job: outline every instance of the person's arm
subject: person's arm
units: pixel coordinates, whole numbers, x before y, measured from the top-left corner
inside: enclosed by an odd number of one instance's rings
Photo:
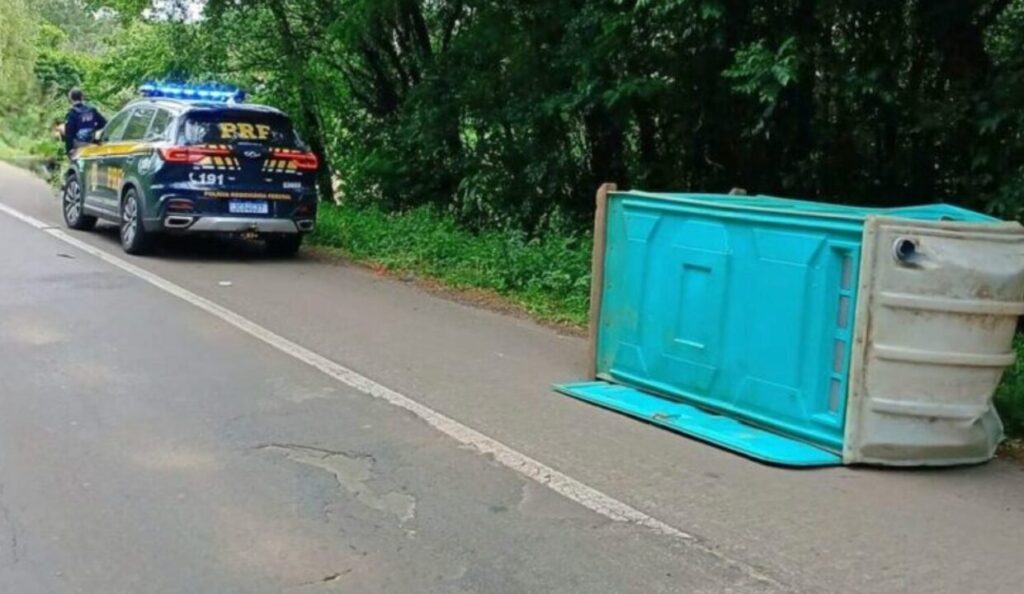
[[[105,117],[98,110],[94,109],[97,124],[96,129],[99,130],[105,128],[107,121]]]

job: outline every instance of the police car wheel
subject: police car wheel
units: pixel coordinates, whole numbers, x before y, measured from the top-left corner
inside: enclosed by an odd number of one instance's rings
[[[62,206],[64,221],[69,228],[77,230],[90,230],[96,225],[97,219],[84,213],[83,204],[83,194],[76,175],[69,175],[65,181],[62,191]]]
[[[272,256],[277,257],[292,257],[296,255],[300,248],[302,243],[303,235],[296,234],[292,235],[272,236],[266,239],[266,245],[268,253]]]
[[[149,235],[144,228],[142,221],[142,212],[139,197],[135,189],[129,188],[125,193],[121,209],[120,236],[123,250],[127,253],[136,255],[145,253],[149,247],[150,239]]]

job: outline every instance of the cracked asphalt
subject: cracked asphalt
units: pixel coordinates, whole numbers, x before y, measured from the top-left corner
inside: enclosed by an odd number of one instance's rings
[[[549,384],[579,378],[585,370],[585,343],[520,320],[455,304],[356,268],[301,257],[293,262],[267,259],[245,246],[167,244],[156,257],[129,261],[230,309],[696,538],[674,538],[597,514],[440,433],[412,414],[359,392],[167,293],[0,212],[0,594],[94,593],[98,594],[340,592],[428,593],[615,592],[1018,592],[1024,580],[1024,470],[1009,462],[938,471],[904,471],[843,468],[797,472],[768,467],[552,393]],[[0,202],[59,227],[59,206],[44,183],[0,163]],[[104,229],[75,237],[120,257],[114,234]]]
[[[767,591],[768,587],[711,554],[634,526],[618,524],[575,504],[445,437],[412,415],[354,391],[191,306],[0,213],[0,541],[0,593],[60,593],[495,592],[676,591],[682,582],[699,591]],[[295,294],[295,307],[302,307],[303,295]]]

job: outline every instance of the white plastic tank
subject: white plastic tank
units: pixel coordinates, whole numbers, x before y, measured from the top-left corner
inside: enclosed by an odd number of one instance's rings
[[[1013,339],[1019,316],[1024,315],[1024,229],[1017,223],[988,224],[914,221],[870,216],[865,224],[860,277],[843,454],[844,462],[895,465],[942,465],[979,462],[991,459],[1004,434],[992,398],[1005,369],[1014,363]]]

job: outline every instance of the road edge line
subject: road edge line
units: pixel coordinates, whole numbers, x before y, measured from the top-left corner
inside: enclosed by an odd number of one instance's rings
[[[282,336],[235,312],[158,275],[72,236],[68,233],[0,202],[0,211],[92,256],[126,272],[212,315],[274,348],[320,371],[326,375],[364,394],[410,412],[444,435],[483,454],[489,454],[501,465],[612,521],[640,526],[661,535],[683,540],[729,565],[739,568],[748,576],[758,581],[780,587],[780,583],[748,564],[729,558],[719,551],[701,543],[697,538],[597,489],[567,475],[472,428]]]

